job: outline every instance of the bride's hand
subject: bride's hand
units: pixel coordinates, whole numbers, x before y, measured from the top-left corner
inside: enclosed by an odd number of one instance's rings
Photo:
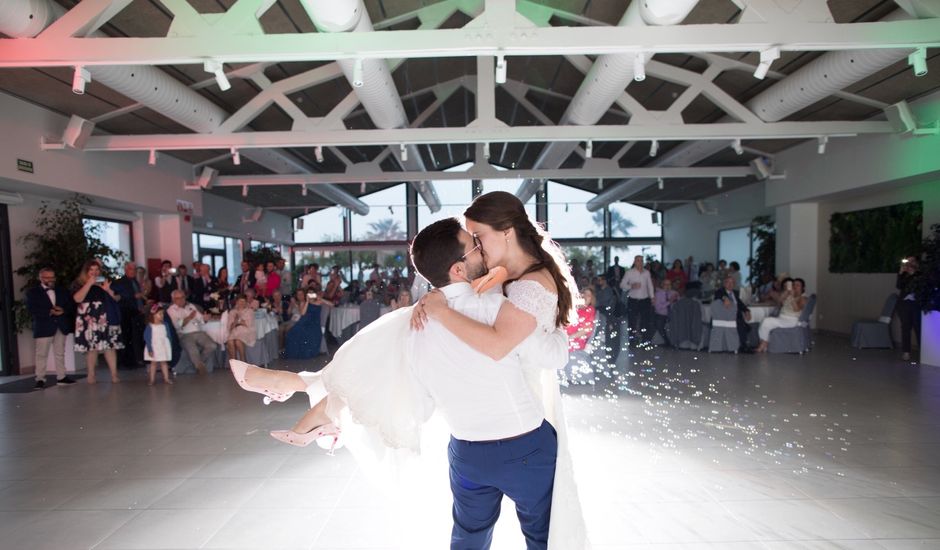
[[[412,312],[411,325],[412,329],[417,330],[422,330],[428,319],[441,311],[441,308],[446,308],[447,304],[446,300],[441,292],[437,290],[432,290],[418,301],[415,305]]]

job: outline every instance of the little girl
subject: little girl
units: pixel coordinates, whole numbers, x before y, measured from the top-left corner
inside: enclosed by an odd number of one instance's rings
[[[148,385],[154,385],[157,366],[159,365],[165,384],[174,384],[169,377],[167,362],[171,360],[172,353],[171,344],[164,323],[164,310],[155,304],[148,315],[147,324],[144,333],[145,350],[143,359],[150,362],[148,374],[149,378]]]

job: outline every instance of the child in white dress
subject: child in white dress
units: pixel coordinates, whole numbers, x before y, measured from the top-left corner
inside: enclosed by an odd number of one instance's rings
[[[144,361],[150,361],[148,376],[148,385],[154,385],[156,370],[159,365],[165,384],[174,384],[169,376],[168,363],[171,359],[172,355],[171,345],[164,322],[164,310],[155,304],[148,315],[148,323],[144,333],[145,348],[144,353]]]

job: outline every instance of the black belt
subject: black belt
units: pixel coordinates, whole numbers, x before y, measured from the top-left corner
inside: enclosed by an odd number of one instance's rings
[[[487,444],[502,443],[507,442],[521,438],[532,434],[536,432],[541,428],[542,424],[538,427],[528,432],[506,438],[493,440],[474,441],[460,440],[455,438],[458,442],[469,444]],[[543,423],[545,422],[543,419]]]

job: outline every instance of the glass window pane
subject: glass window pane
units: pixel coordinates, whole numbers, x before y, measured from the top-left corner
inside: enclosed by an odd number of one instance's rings
[[[192,252],[194,261],[199,260],[199,255],[198,234],[193,232],[192,237]]]
[[[611,247],[610,254],[611,262],[615,256],[620,258],[619,264],[625,269],[629,269],[632,266],[635,255],[642,255],[646,261],[653,260],[657,260],[662,261],[662,245],[633,245],[623,247]]]
[[[401,184],[396,186],[360,197],[361,200],[370,206],[370,212],[365,216],[353,215],[351,220],[352,234],[353,240],[362,241],[390,241],[399,240],[403,241],[407,239],[406,202],[406,184]]]
[[[131,228],[130,224],[126,222],[111,221],[83,218],[83,224],[87,235],[93,235],[105,245],[112,249],[123,253],[126,260],[132,259]],[[120,265],[112,259],[106,259],[106,265],[111,269],[119,269]]]
[[[512,179],[508,180],[482,180],[482,193],[486,193],[496,191],[503,191],[515,194],[519,188],[523,180],[521,179]],[[535,194],[525,204],[525,208],[530,219],[536,221],[536,205]],[[505,170],[505,168],[496,166],[497,170]]]
[[[224,249],[224,238],[220,236],[205,234],[200,234],[200,246],[203,248],[207,248],[219,250]]]
[[[470,179],[464,180],[450,180],[433,182],[442,206],[438,212],[432,214],[427,207],[422,197],[418,194],[418,230],[436,221],[449,217],[461,218],[465,209],[470,203],[472,199],[472,183]],[[449,172],[464,172],[471,166],[470,162],[445,170]]]
[[[632,204],[618,202],[609,205],[611,216],[611,237],[653,237],[658,238],[662,236],[662,228],[661,223],[653,223],[652,216],[655,210]]]
[[[603,265],[604,263],[603,246],[563,246],[563,251],[575,277],[575,281],[579,288],[583,289],[587,285],[593,284],[593,278],[604,273]]]
[[[548,229],[553,239],[568,238],[603,237],[604,233],[603,218],[603,209],[596,212],[589,212],[586,207],[587,201],[593,198],[595,194],[550,181],[547,188],[548,202]]]
[[[750,240],[750,227],[737,228],[719,231],[719,259],[723,259],[729,263],[735,260],[740,266],[742,282],[747,282],[749,275],[749,269],[747,262],[750,256],[751,245]]]
[[[319,242],[338,242],[343,240],[343,220],[344,208],[334,206],[316,211],[301,217],[304,221],[304,230],[297,231],[294,236],[294,240],[298,243]]]

